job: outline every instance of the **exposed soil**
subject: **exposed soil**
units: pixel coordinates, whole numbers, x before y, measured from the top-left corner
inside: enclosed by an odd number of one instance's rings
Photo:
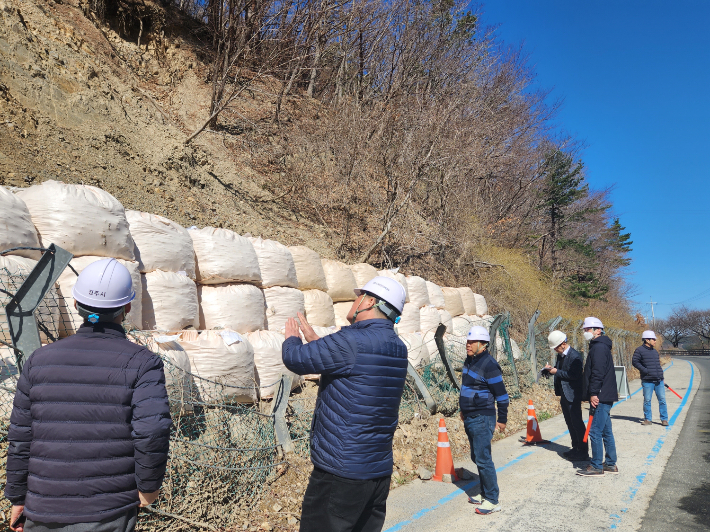
[[[206,131],[187,146],[183,143],[208,113],[210,85],[206,81],[202,49],[184,21],[179,25],[163,21],[163,37],[134,42],[125,41],[109,24],[100,24],[79,0],[24,2],[17,0],[0,0],[0,185],[23,187],[50,179],[98,186],[116,196],[125,207],[163,215],[188,227],[192,225],[227,227],[237,232],[277,239],[286,245],[305,244],[327,257],[332,257],[327,231],[290,211],[266,189],[269,175],[279,170],[279,149],[274,135],[284,134],[270,124],[269,96],[254,92],[242,105],[251,122],[259,125],[251,133],[235,128],[217,132]],[[299,111],[287,101],[285,110],[299,116],[311,107],[298,105]]]

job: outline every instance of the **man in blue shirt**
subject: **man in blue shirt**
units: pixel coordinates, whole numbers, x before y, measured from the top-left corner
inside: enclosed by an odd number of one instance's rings
[[[461,416],[471,447],[471,457],[479,471],[481,494],[468,499],[471,503],[477,505],[476,514],[485,515],[500,511],[497,477],[491,454],[491,441],[496,427],[501,432],[505,431],[509,399],[503,380],[501,367],[488,351],[490,339],[489,333],[484,327],[474,326],[469,331],[466,345],[467,357],[463,365],[460,401]],[[496,423],[496,403],[498,410]]]

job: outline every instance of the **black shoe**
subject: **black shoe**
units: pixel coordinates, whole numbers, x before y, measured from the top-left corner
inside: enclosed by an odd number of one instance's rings
[[[604,473],[617,474],[619,473],[618,468],[615,464],[615,466],[608,466],[605,464],[603,464],[603,469]]]
[[[597,469],[590,465],[583,469],[582,469],[576,472],[577,475],[584,476],[604,476],[604,473],[605,474],[603,469]]]
[[[575,449],[571,449],[562,453],[562,456],[566,458],[569,458],[577,453],[577,452]]]
[[[570,460],[575,461],[588,461],[591,459],[590,458],[589,454],[585,452],[577,451]]]

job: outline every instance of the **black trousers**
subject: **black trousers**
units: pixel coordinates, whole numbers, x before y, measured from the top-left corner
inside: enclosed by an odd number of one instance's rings
[[[384,523],[386,511],[386,502],[389,492],[391,476],[368,480],[352,480],[337,476],[315,467],[311,476],[303,499],[300,532],[381,532]]]
[[[572,448],[584,454],[588,454],[588,443],[584,443],[583,439],[586,429],[582,418],[581,401],[570,402],[562,395],[560,403],[564,418],[570,434],[572,443]]]

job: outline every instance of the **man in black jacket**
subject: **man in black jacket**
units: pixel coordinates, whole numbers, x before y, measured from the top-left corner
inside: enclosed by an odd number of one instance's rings
[[[165,474],[171,421],[162,360],[150,351],[127,340],[121,323],[135,295],[129,271],[114,259],[102,259],[91,264],[82,271],[73,290],[76,308],[85,321],[76,334],[37,349],[25,363],[17,386],[8,437],[7,480],[5,495],[13,504],[11,519],[12,524],[24,514],[27,523],[11,529],[29,532],[61,531],[72,532],[123,532],[135,530],[137,507],[151,504],[157,497]]]
[[[572,449],[562,454],[568,459],[574,461],[589,461],[588,444],[583,442],[585,427],[582,417],[581,403],[582,397],[583,360],[582,355],[570,346],[567,342],[567,337],[563,332],[555,330],[548,335],[548,344],[553,353],[557,354],[555,368],[547,364],[545,368],[554,378],[554,386],[555,394],[560,397],[560,405],[571,437]]]
[[[584,371],[584,381],[583,398],[590,401],[591,406],[595,409],[593,420],[589,435],[592,452],[591,464],[586,468],[576,473],[582,476],[599,476],[607,473],[618,474],[616,450],[611,421],[610,412],[614,402],[618,400],[618,396],[613,358],[611,351],[612,341],[603,333],[604,326],[598,318],[589,317],[584,320],[583,326],[585,339],[590,341],[588,355]]]
[[[656,338],[654,331],[647,330],[642,333],[643,344],[636,349],[633,355],[632,362],[633,366],[639,369],[642,382],[644,401],[643,405],[644,415],[643,425],[652,425],[652,400],[654,391],[658,400],[660,413],[661,422],[664,427],[669,425],[664,383],[664,375],[660,360],[660,354],[655,350]]]

